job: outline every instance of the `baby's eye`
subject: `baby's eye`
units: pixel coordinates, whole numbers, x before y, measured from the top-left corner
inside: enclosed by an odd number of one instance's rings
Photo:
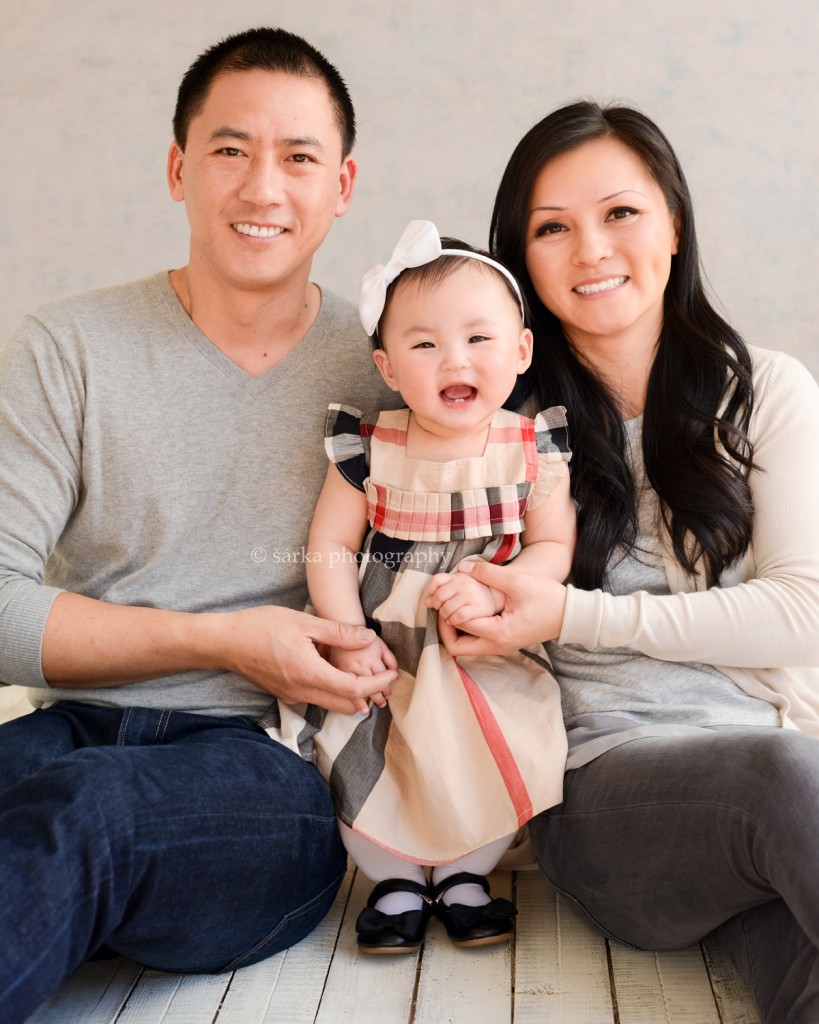
[[[422,341],[417,343],[412,347],[415,349],[430,349],[434,347],[433,343],[429,341]]]
[[[488,340],[487,336],[477,334],[469,337],[469,343],[475,343],[484,341]]]
[[[623,206],[621,207],[617,207],[611,210],[608,215],[608,219],[613,220],[619,220],[624,219],[630,216],[635,215],[640,212],[633,208]]]

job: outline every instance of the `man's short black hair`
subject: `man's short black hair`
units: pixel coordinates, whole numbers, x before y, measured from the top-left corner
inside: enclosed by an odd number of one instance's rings
[[[319,51],[301,37],[280,28],[260,27],[227,37],[203,52],[189,68],[180,85],[173,120],[174,137],[181,150],[185,149],[190,122],[202,110],[213,80],[222,73],[255,70],[279,71],[299,76],[319,78],[325,82],[335,109],[336,119],[342,138],[343,157],[349,156],[355,141],[355,113],[346,84],[337,70]]]

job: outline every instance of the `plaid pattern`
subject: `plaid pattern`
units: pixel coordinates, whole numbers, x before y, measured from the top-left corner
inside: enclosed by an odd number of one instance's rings
[[[541,644],[512,655],[453,659],[438,642],[436,614],[424,605],[431,574],[453,571],[464,557],[480,557],[502,564],[518,554],[525,510],[550,492],[568,462],[565,410],[557,407],[530,419],[502,410],[493,421],[483,456],[450,463],[435,463],[405,458],[408,410],[389,411],[370,418],[349,407],[331,406],[327,422],[326,452],[349,482],[367,494],[372,528],[364,542],[359,573],[360,597],[368,623],[378,631],[398,659],[400,673],[387,708],[372,707],[367,718],[279,705],[280,720],[265,722],[271,735],[313,761],[330,784],[337,815],[351,827],[386,849],[423,864],[445,863],[514,831],[534,815],[561,801],[566,748],[558,688]]]
[[[564,408],[555,406],[532,419],[501,408],[489,428],[485,451],[480,457],[440,463],[404,459],[410,410],[391,410],[369,419],[350,407],[332,405],[328,413],[325,443],[328,455],[349,482],[367,494],[369,523],[374,530],[396,539],[429,542],[472,539],[521,532],[532,489],[542,469],[554,478],[562,474],[569,456]]]

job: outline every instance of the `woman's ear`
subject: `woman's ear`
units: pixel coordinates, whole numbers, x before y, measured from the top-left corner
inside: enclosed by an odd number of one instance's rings
[[[671,255],[675,255],[678,253],[679,245],[679,240],[681,228],[681,216],[678,214],[673,217],[674,232]]]
[[[397,392],[399,389],[395,379],[390,361],[386,351],[382,348],[378,348],[373,351],[373,359],[381,375],[388,387],[392,390]]]

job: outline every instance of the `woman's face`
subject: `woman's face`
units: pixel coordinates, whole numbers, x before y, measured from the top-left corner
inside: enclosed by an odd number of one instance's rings
[[[590,141],[549,161],[541,170],[530,195],[525,261],[535,289],[544,305],[556,315],[576,349],[587,352],[616,340],[631,341],[653,346],[659,337],[663,314],[663,295],[668,280],[672,255],[677,252],[678,229],[661,190],[638,155],[620,141],[609,138]]]

